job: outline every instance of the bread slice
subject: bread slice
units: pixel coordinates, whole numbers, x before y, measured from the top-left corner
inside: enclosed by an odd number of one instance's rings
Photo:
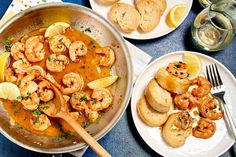
[[[152,107],[154,109],[159,112],[168,112],[171,106],[173,105],[172,98],[169,92],[159,86],[157,82],[155,80],[151,80],[146,88],[145,95],[148,102]]]
[[[158,127],[162,125],[166,122],[167,118],[168,118],[167,113],[164,113],[158,112],[151,107],[146,100],[144,96],[142,96],[137,107],[138,113],[143,122],[152,127]]]
[[[100,2],[104,4],[109,5],[113,4],[119,1],[120,0],[99,0]]]
[[[136,6],[138,10],[141,15],[142,19],[141,20],[141,24],[139,26],[140,30],[144,32],[148,32],[152,30],[159,24],[161,16],[161,8],[152,0],[139,0],[136,2]]]
[[[161,16],[163,15],[167,7],[167,3],[166,0],[151,0],[156,3],[159,8],[160,8]],[[143,1],[141,0],[136,0],[136,4],[138,1]]]
[[[131,32],[135,30],[136,30],[140,23],[141,19],[141,17],[138,11],[132,6],[128,4],[124,3],[115,3],[111,8],[109,12],[109,17],[112,22],[118,25],[121,30],[125,32]]]

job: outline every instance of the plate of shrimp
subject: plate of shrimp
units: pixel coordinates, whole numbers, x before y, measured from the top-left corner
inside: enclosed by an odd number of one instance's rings
[[[212,86],[205,76],[205,66],[212,64],[216,64],[219,70],[226,89],[225,101],[232,112],[233,117],[235,117],[236,108],[232,104],[236,99],[234,96],[234,92],[236,89],[236,80],[230,71],[222,64],[216,60],[208,56],[196,52],[182,51],[177,51],[165,55],[153,61],[140,75],[137,80],[134,87],[131,100],[131,110],[133,119],[136,127],[140,135],[146,143],[148,145],[155,151],[163,156],[194,156],[218,156],[222,154],[226,151],[233,145],[234,141],[228,132],[224,119],[224,112],[221,110],[219,102],[211,95],[211,90]],[[200,59],[202,68],[200,74],[191,80],[188,78],[189,74],[187,73],[188,65],[183,62],[183,54],[191,54],[195,55]]]
[[[64,120],[50,118],[39,109],[43,105],[45,109],[50,108],[50,101],[54,98],[55,94],[49,81],[55,85],[62,93],[66,103],[69,106],[72,117],[85,128],[90,124],[97,123],[104,112],[111,109],[113,102],[113,96],[111,92],[108,88],[102,87],[94,89],[90,89],[86,84],[90,82],[102,78],[107,77],[111,75],[110,71],[115,61],[115,57],[114,50],[108,46],[102,47],[93,39],[81,31],[68,27],[65,31],[49,37],[45,37],[44,35],[47,28],[41,28],[21,37],[19,40],[13,38],[9,38],[9,43],[10,61],[4,73],[4,81],[17,85],[20,91],[20,95],[17,99],[12,101],[8,100],[1,100],[4,106],[14,122],[17,126],[39,135],[51,136],[55,137],[65,133],[76,137],[75,132]]]

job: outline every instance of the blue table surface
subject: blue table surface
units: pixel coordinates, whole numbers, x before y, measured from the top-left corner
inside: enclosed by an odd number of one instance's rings
[[[117,124],[106,136],[102,138],[99,142],[112,156],[130,156],[134,157],[145,156],[161,156],[156,153],[143,141],[141,137],[138,133],[133,122],[131,114],[130,104],[119,122]],[[132,43],[152,56],[153,60],[167,53],[182,50],[196,51],[201,52],[201,51],[196,49],[190,41],[191,39],[190,28],[196,15],[200,12],[202,8],[200,8],[196,0],[194,0],[193,6],[188,16],[182,25],[173,32],[161,38],[144,41],[128,40]],[[4,137],[5,136],[0,135],[0,157],[30,156],[37,157],[48,156],[52,156],[48,154],[42,154],[30,151],[20,147],[16,145]],[[235,38],[231,44],[228,47],[222,51],[216,53],[212,53],[208,54],[222,63],[236,76],[236,39]],[[2,17],[12,0],[0,0],[0,17]],[[222,155],[222,157],[236,157],[236,144],[234,144],[229,150]],[[91,8],[88,0],[64,0],[64,2],[69,2],[83,5]],[[85,157],[89,156],[90,157],[96,156],[96,154],[89,148],[84,155]],[[72,156],[67,154],[63,154],[63,156]]]

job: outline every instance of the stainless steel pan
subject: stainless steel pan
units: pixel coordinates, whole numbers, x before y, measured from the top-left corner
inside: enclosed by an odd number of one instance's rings
[[[18,38],[34,30],[44,27],[46,27],[55,22],[65,22],[70,23],[72,27],[83,31],[87,28],[91,28],[91,32],[85,32],[94,39],[102,46],[110,45],[115,51],[116,59],[114,69],[120,79],[110,89],[114,96],[114,104],[112,109],[108,112],[104,114],[98,124],[91,125],[87,129],[97,140],[101,138],[112,129],[119,120],[124,112],[128,104],[130,98],[132,86],[132,68],[130,54],[124,40],[117,30],[110,25],[106,20],[96,13],[89,9],[78,5],[67,3],[52,3],[50,4],[46,4],[34,7],[20,13],[9,20],[0,29],[0,50],[4,52],[4,40],[9,36]],[[10,118],[2,105],[0,105],[0,130],[2,134],[10,140],[18,145],[30,150],[46,153],[62,153],[69,152],[80,149],[86,146],[84,142],[80,138],[70,137],[60,137],[58,138],[35,135],[24,129],[18,129],[15,127],[10,125]]]

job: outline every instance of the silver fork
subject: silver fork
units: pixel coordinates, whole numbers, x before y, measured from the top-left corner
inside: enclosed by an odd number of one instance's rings
[[[235,140],[236,138],[236,126],[233,119],[231,114],[230,113],[229,109],[226,103],[225,102],[224,98],[225,92],[225,86],[224,86],[221,78],[216,64],[212,65],[206,66],[206,72],[207,78],[211,83],[213,86],[213,88],[211,90],[212,95],[219,101],[224,112],[225,118],[226,123],[231,131],[231,136],[232,134]]]

